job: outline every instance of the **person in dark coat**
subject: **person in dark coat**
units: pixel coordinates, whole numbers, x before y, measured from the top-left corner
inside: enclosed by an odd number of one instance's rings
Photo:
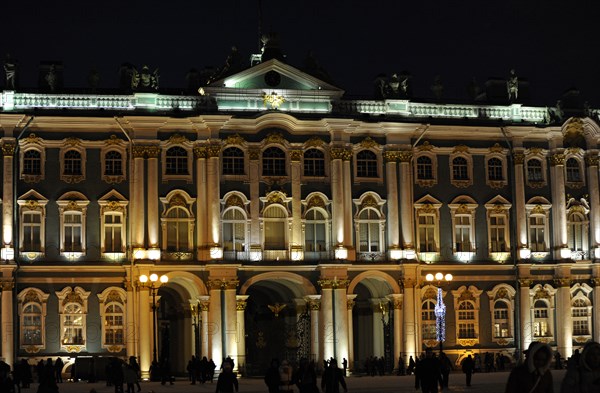
[[[552,360],[552,349],[546,344],[538,342],[532,342],[526,352],[526,357],[524,363],[512,370],[509,376],[505,392],[508,393],[553,393],[553,380],[551,372],[549,368]]]
[[[266,371],[264,379],[266,385],[267,385],[269,393],[279,393],[279,386],[281,381],[279,371],[279,360],[275,358],[271,360],[271,364],[268,370]]]
[[[300,393],[318,393],[317,381],[317,377],[314,362],[309,362],[307,358],[302,358],[300,361],[299,367],[294,373],[292,378],[293,382],[298,388]]]
[[[569,368],[562,382],[560,393],[583,393],[600,392],[600,344],[596,342],[590,342],[585,345],[579,360],[579,367],[573,367]]]
[[[474,361],[471,355],[468,355],[466,359],[463,360],[462,365],[462,371],[465,373],[466,377],[466,386],[471,386],[471,380],[475,365],[474,366]]]
[[[61,383],[63,382],[62,375],[62,370],[64,366],[64,364],[61,358],[59,357],[58,357],[54,364],[55,372],[55,376],[57,383]]]
[[[416,363],[415,362],[411,354],[411,356],[409,357],[409,361],[407,371],[407,375],[411,375],[414,372]]]
[[[141,392],[141,387],[139,381],[141,368],[140,367],[135,356],[130,356],[129,359],[129,365],[134,371],[136,375],[135,384],[137,388],[137,392]]]
[[[222,371],[219,376],[217,382],[216,393],[229,393],[238,392],[239,387],[236,374],[232,372],[233,368],[230,362],[227,361],[222,364]]]
[[[420,361],[416,368],[416,374],[419,381],[419,384],[423,393],[438,393],[438,384],[442,379],[440,361],[434,355],[431,349],[427,347],[425,358]]]
[[[324,371],[321,382],[321,387],[324,393],[339,393],[339,386],[341,385],[343,389],[344,393],[348,391],[346,383],[343,375],[343,371],[338,368],[336,359],[332,358],[329,362],[329,367]]]
[[[449,380],[449,375],[452,369],[452,364],[450,360],[443,351],[440,355],[440,365],[442,377],[441,383],[441,387],[442,389],[446,388],[447,389],[448,388]]]

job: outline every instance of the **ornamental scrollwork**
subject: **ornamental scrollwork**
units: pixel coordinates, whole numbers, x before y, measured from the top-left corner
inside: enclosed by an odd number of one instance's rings
[[[119,138],[115,135],[114,134],[110,136],[109,139],[105,140],[105,144],[108,145],[119,145],[123,143],[124,141]]]
[[[362,148],[370,149],[371,148],[379,148],[380,146],[380,144],[378,143],[370,137],[366,137],[366,138],[362,140],[359,144]]]
[[[556,286],[561,287],[570,287],[571,283],[571,279],[565,278],[558,278],[553,280]]]
[[[183,144],[189,142],[189,139],[185,136],[181,134],[177,133],[172,135],[171,136],[168,141],[169,144]]]
[[[332,278],[334,279],[327,278],[323,278],[317,281],[317,282],[321,287],[323,289],[343,289],[347,288],[350,282],[351,281],[345,278],[344,279]]]
[[[464,347],[472,347],[479,343],[479,340],[477,339],[459,339],[461,338],[457,339],[457,344]]]
[[[82,144],[82,143],[81,139],[73,137],[69,137],[65,139],[64,143],[65,145],[73,147],[74,146],[78,146]]]
[[[413,153],[410,151],[400,151],[398,155],[398,161],[401,162],[407,163],[411,161],[413,156]]]
[[[221,147],[220,145],[212,144],[208,146],[207,145],[206,150],[207,158],[219,157],[221,152]]]
[[[263,144],[272,144],[272,143],[284,145],[287,141],[286,140],[282,135],[281,133],[275,132],[267,135],[263,140]]]
[[[321,138],[317,137],[312,137],[312,138],[305,142],[305,147],[322,147],[325,143]]]
[[[383,157],[386,163],[387,162],[394,162],[398,161],[399,157],[399,151],[396,151],[391,150],[383,152]]]
[[[290,159],[293,162],[300,162],[302,158],[303,154],[301,150],[291,150],[289,151]]]
[[[226,146],[231,145],[236,145],[241,146],[246,142],[245,139],[238,134],[236,132],[236,134],[228,136],[224,141],[224,145]]]
[[[239,311],[243,311],[245,310],[247,305],[247,301],[245,300],[237,300],[236,303],[236,310]]]
[[[534,296],[534,300],[543,299],[551,299],[551,295],[550,294],[545,288],[541,288],[536,292]]]
[[[243,199],[236,195],[232,195],[226,199],[226,207],[238,207],[243,208],[244,206]]]
[[[599,158],[597,154],[593,155],[587,155],[585,158],[586,165],[589,167],[596,166],[598,166],[599,162]]]
[[[239,281],[236,277],[231,279],[210,279],[207,281],[207,285],[209,289],[221,289],[225,290],[230,289],[236,289],[239,285]]]
[[[310,208],[316,207],[325,208],[325,204],[324,200],[320,197],[316,196],[312,196],[307,203],[307,209],[312,209]]]
[[[260,150],[255,148],[253,149],[249,149],[248,154],[248,156],[251,161],[255,161],[260,159]]]
[[[426,141],[421,145],[416,148],[420,151],[430,151],[434,149],[434,146],[429,143],[429,141]]]
[[[376,208],[378,205],[378,204],[374,197],[370,195],[369,195],[365,197],[360,206],[360,208],[361,210],[367,207],[372,207]]]
[[[24,138],[23,141],[26,144],[41,144],[43,143],[43,139],[39,137],[34,133],[30,133],[28,137]]]
[[[525,154],[521,153],[515,153],[513,157],[514,163],[517,165],[523,165],[525,160]]]
[[[469,153],[469,147],[465,145],[458,145],[457,147],[456,145],[453,151],[453,154],[462,153]]]
[[[503,152],[503,148],[497,143],[495,143],[491,148],[490,146],[489,151],[492,153],[501,153]]]

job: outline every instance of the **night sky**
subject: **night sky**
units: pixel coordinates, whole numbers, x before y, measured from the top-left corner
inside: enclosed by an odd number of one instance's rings
[[[568,88],[577,87],[594,108],[600,107],[599,27],[600,5],[597,0],[444,1],[326,0],[316,1],[262,0],[264,32],[277,31],[288,63],[301,68],[310,49],[337,85],[353,96],[370,96],[373,91],[373,80],[380,72],[389,75],[406,69],[412,74],[414,98],[432,98],[430,87],[436,74],[442,76],[445,97],[449,100],[467,100],[466,85],[474,76],[481,85],[490,77],[506,78],[511,68],[530,83],[530,104],[553,105]],[[237,45],[245,60],[258,50],[258,0],[80,1],[69,0],[47,1],[11,1],[2,4],[0,54],[11,53],[19,62],[19,78],[23,87],[36,87],[39,61],[55,60],[64,62],[65,87],[87,87],[87,74],[94,66],[101,75],[100,87],[117,87],[119,64],[126,62],[160,69],[160,87],[184,88],[186,72],[191,68],[221,67],[232,45]]]

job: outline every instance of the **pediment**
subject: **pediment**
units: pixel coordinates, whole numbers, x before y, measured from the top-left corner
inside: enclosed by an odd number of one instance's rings
[[[235,89],[249,90],[262,89],[271,90],[275,89],[308,91],[328,91],[331,95],[332,91],[341,95],[344,91],[328,83],[276,59],[272,59],[255,66],[210,83],[205,89],[209,94],[212,90]]]
[[[32,189],[31,189],[17,199],[24,201],[30,200],[34,201],[43,202],[48,202],[48,199],[36,191]]]

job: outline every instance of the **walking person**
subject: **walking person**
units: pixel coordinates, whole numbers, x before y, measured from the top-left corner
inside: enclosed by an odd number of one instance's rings
[[[235,388],[235,392],[238,392],[239,387],[236,374],[232,370],[232,365],[229,361],[225,361],[222,366],[222,371],[218,377],[216,389],[216,393],[233,393]]]
[[[64,364],[64,363],[60,357],[58,357],[54,364],[55,372],[55,378],[57,383],[61,383],[63,382],[62,375],[62,371]]]
[[[135,356],[130,356],[129,359],[129,365],[134,371],[136,376],[135,383],[135,384],[137,388],[137,392],[141,392],[141,387],[139,381],[139,380],[141,376],[141,369],[137,360]]]
[[[279,393],[279,387],[281,379],[279,372],[279,363],[278,359],[274,358],[271,360],[271,364],[268,370],[266,371],[264,379],[266,385],[267,385],[269,393]]]
[[[331,357],[328,368],[324,371],[321,382],[321,387],[324,393],[339,393],[339,386],[341,385],[344,393],[348,391],[346,383],[343,374],[342,370],[338,368],[336,359],[332,358]]]
[[[505,392],[508,393],[553,393],[553,379],[550,369],[550,364],[552,360],[552,349],[546,344],[538,342],[532,342],[529,346],[525,354],[525,361],[511,371],[507,384]]]
[[[474,361],[471,355],[468,355],[466,359],[463,360],[462,365],[462,370],[466,377],[466,386],[469,387],[471,386],[471,382],[472,376],[475,366]]]
[[[578,367],[573,367],[569,368],[562,382],[560,393],[588,393],[600,391],[600,344],[596,342],[588,342],[585,346],[580,356]]]
[[[441,351],[440,358],[440,365],[442,378],[441,383],[441,389],[446,389],[448,388],[450,371],[452,370],[452,365],[450,360],[443,351],[442,353]]]
[[[416,375],[419,381],[419,384],[423,393],[438,393],[438,384],[442,379],[440,361],[434,355],[431,348],[427,348],[425,354],[425,358],[420,361],[416,370]]]

